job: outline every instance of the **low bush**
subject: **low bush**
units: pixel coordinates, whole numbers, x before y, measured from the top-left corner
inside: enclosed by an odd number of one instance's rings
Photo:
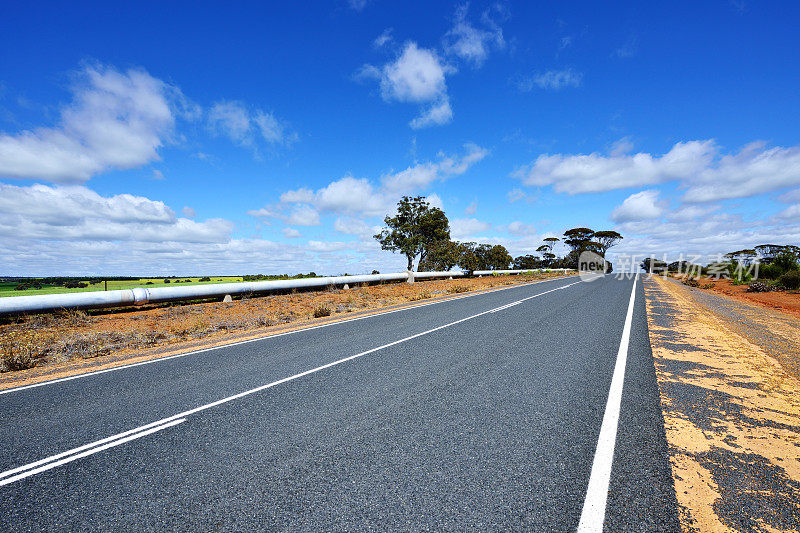
[[[778,284],[787,289],[791,290],[795,290],[800,288],[800,271],[796,270],[791,270],[781,275],[778,279]]]
[[[203,277],[198,280],[201,282],[209,282],[211,281],[210,277]]]
[[[759,277],[762,278],[775,280],[781,275],[785,272],[779,265],[773,264],[764,264],[759,266]]]
[[[315,308],[313,313],[315,318],[318,318],[330,316],[332,312],[330,308],[324,305]]]
[[[747,292],[769,292],[775,289],[771,284],[761,281],[757,281],[752,283],[748,287]]]
[[[456,285],[448,288],[448,292],[453,293],[463,293],[468,291],[469,290],[466,286],[462,285]]]
[[[169,279],[165,279],[162,281],[166,284],[167,284],[171,283],[171,280]]]
[[[705,283],[707,284],[704,284],[699,288],[707,290],[712,289],[713,289],[714,285],[713,283]]]
[[[700,285],[697,279],[689,277],[686,277],[682,282],[684,285],[697,288]]]

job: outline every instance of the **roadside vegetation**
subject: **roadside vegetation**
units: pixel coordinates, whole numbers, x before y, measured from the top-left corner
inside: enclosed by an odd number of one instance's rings
[[[739,300],[753,302],[792,314],[800,316],[800,247],[792,245],[765,244],[749,249],[738,250],[725,255],[722,260],[703,265],[695,264],[685,261],[677,261],[669,263],[652,258],[645,259],[641,265],[645,271],[675,278],[688,287],[715,292]]]
[[[180,303],[147,306],[121,312],[104,310],[88,311],[73,311],[6,318],[0,323],[0,372],[5,377],[16,375],[17,371],[29,369],[41,375],[66,367],[128,362],[135,357],[156,357],[170,351],[192,349],[209,343],[228,342],[244,337],[261,335],[328,317],[346,317],[350,314],[434,298],[448,297],[479,290],[557,277],[558,273],[533,273],[522,275],[500,275],[451,280],[420,281],[412,284],[403,282],[356,286],[347,290],[333,287],[323,290],[284,293],[255,298],[244,297],[230,302]],[[10,386],[8,379],[0,378],[0,387]]]

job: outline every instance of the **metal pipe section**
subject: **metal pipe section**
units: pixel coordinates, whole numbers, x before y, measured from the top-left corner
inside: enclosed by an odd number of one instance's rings
[[[319,288],[385,281],[412,281],[416,279],[430,279],[468,276],[466,271],[448,271],[446,272],[410,272],[364,275],[326,277],[265,281],[228,283],[173,287],[139,288],[120,290],[9,297],[0,297],[0,315],[43,312],[64,309],[83,309],[130,306],[172,301],[205,299],[233,295],[305,288]],[[472,272],[474,275],[509,274],[517,274],[533,270],[488,270]]]

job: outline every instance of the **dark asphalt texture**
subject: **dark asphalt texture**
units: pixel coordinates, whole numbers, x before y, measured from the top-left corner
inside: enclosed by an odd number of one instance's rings
[[[496,530],[574,531],[580,516],[633,281],[608,277],[589,283],[581,283],[434,332],[189,416],[184,423],[0,487],[0,531],[72,530]],[[373,317],[0,395],[0,472],[343,358],[576,281],[571,278],[504,290]],[[606,517],[607,531],[678,531],[677,512],[645,314],[644,295],[639,281]]]

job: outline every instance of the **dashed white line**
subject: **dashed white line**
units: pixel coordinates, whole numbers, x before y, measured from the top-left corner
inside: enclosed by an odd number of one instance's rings
[[[613,461],[625,373],[631,330],[632,319],[635,303],[636,289],[638,278],[638,273],[634,280],[617,357],[593,463],[586,495],[578,528],[578,533],[598,533],[603,531],[608,491]]]

